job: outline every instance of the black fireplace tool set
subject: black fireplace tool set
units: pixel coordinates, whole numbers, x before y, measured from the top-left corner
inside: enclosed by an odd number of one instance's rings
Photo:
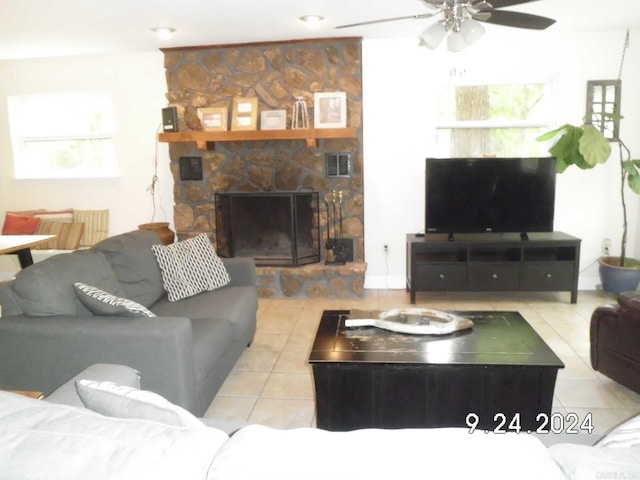
[[[330,265],[343,265],[349,261],[353,261],[353,239],[344,239],[343,220],[343,212],[342,208],[343,200],[343,191],[331,190],[333,191],[325,196],[325,204],[327,212],[326,238],[325,247],[327,254],[325,264]]]

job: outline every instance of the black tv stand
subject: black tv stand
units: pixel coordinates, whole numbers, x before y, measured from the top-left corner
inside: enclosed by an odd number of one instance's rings
[[[411,303],[415,303],[415,293],[421,291],[571,291],[571,303],[577,303],[577,291],[581,240],[561,232],[531,232],[527,234],[506,233],[450,234],[429,234],[419,237],[414,234],[407,234],[407,268],[406,287],[411,295]]]
[[[527,233],[528,232],[521,232],[520,235],[521,240],[525,241],[530,239]],[[448,241],[454,241],[455,239],[455,235],[453,232],[449,232],[451,233],[448,233]],[[418,235],[421,236],[425,236],[423,235]]]

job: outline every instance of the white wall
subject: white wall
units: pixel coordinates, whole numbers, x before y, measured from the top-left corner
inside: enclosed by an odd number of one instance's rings
[[[153,173],[156,131],[160,123],[160,109],[166,105],[166,86],[162,52],[0,62],[0,216],[7,210],[34,208],[110,208],[112,235],[134,229],[138,224],[151,221],[152,203],[147,189]],[[405,288],[405,234],[424,230],[424,159],[433,149],[433,87],[448,80],[450,70],[463,71],[471,78],[528,79],[532,76],[555,79],[558,110],[557,124],[582,121],[585,108],[586,81],[617,78],[624,31],[570,35],[559,35],[493,27],[477,45],[460,54],[449,54],[444,47],[434,52],[418,46],[416,39],[363,41],[365,208],[365,259],[367,263],[366,288]],[[14,180],[6,101],[7,95],[104,89],[113,93],[117,125],[116,146],[121,175],[117,178],[105,180],[36,181]],[[617,163],[611,163],[591,171],[571,169],[558,177],[555,228],[582,238],[580,289],[594,288],[598,282],[595,261],[600,254],[603,238],[612,238],[613,254],[619,253],[621,214],[617,192]],[[640,71],[640,31],[633,31],[623,77],[622,108],[622,136],[636,156],[640,157],[640,116]],[[160,185],[155,220],[173,222],[173,187],[166,144],[158,145]],[[637,237],[638,197],[629,194],[630,228],[629,254],[640,255],[640,242]],[[390,245],[387,259],[383,252],[383,244]]]
[[[424,231],[424,158],[434,153],[434,94],[436,86],[448,81],[452,71],[464,72],[466,79],[525,80],[545,78],[554,81],[557,111],[556,125],[582,122],[585,112],[587,80],[617,79],[625,31],[566,35],[499,28],[491,29],[479,43],[459,54],[449,54],[444,46],[434,52],[418,45],[416,39],[363,41],[363,93],[365,221],[365,259],[368,265],[364,288],[405,288],[405,234]],[[555,229],[582,238],[580,289],[594,289],[599,282],[595,261],[601,253],[603,239],[612,238],[612,254],[618,254],[622,220],[618,191],[618,164],[614,160],[589,172],[572,167],[557,178]],[[636,157],[640,159],[640,137],[633,133],[640,130],[640,64],[634,60],[640,57],[640,31],[633,31],[622,79],[622,112],[624,116],[621,135]],[[630,224],[628,254],[640,253],[636,232],[638,216],[638,196],[628,194]],[[383,250],[385,243],[390,247],[386,259]]]
[[[57,209],[66,208],[110,210],[110,235],[137,229],[138,224],[152,221],[152,197],[146,190],[153,176],[156,145],[156,131],[161,123],[161,108],[166,106],[166,86],[162,52],[138,54],[102,55],[0,62],[0,215],[4,218],[5,211],[38,208]],[[119,169],[119,177],[107,179],[40,180],[14,180],[13,159],[9,128],[6,97],[14,95],[76,91],[109,91],[113,97],[116,126],[115,145]],[[155,221],[173,221],[173,182],[169,168],[168,149],[166,143],[158,146],[158,170],[159,184],[157,188]]]

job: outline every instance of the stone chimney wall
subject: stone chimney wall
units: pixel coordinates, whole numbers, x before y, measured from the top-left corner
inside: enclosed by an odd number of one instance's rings
[[[354,238],[354,262],[364,262],[364,218],[363,193],[361,39],[343,38],[261,44],[229,45],[164,49],[169,105],[177,107],[179,131],[196,131],[202,129],[197,113],[199,107],[227,107],[230,121],[233,97],[258,97],[259,111],[282,109],[287,110],[287,128],[290,128],[294,97],[301,96],[305,99],[312,127],[314,92],[342,91],[347,93],[347,126],[356,128],[357,138],[319,140],[319,148],[308,148],[304,140],[276,140],[249,142],[216,142],[214,150],[198,151],[194,142],[170,143],[171,168],[175,183],[174,221],[178,238],[186,238],[205,231],[215,240],[215,215],[214,192],[268,192],[308,190],[318,191],[321,199],[331,195],[332,190],[341,190],[343,194],[343,226],[345,238]],[[352,175],[348,178],[326,178],[324,153],[344,153],[352,153]],[[203,181],[180,181],[179,160],[180,156],[202,156],[204,176]],[[327,217],[323,201],[320,219],[322,239],[326,238]]]

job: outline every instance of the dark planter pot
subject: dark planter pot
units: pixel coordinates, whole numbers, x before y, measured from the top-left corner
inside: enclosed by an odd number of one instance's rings
[[[619,257],[602,257],[598,260],[599,264],[599,272],[603,290],[616,295],[626,291],[635,291],[640,283],[640,268],[634,267],[622,267],[615,264],[619,262]]]

